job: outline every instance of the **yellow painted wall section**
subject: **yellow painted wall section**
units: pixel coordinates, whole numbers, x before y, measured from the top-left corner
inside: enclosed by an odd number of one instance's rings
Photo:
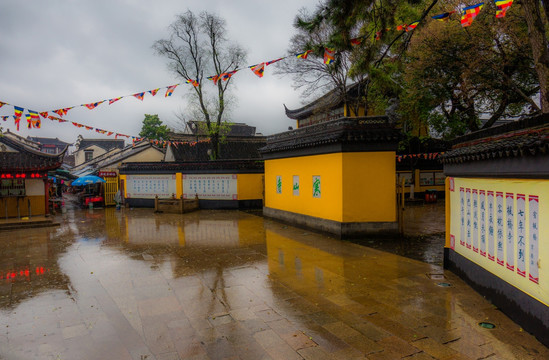
[[[263,198],[263,174],[237,174],[237,184],[238,200],[254,200]]]
[[[397,221],[396,214],[396,173],[395,152],[368,152],[346,153],[341,154],[343,158],[343,222],[392,222]]]
[[[549,305],[549,260],[549,224],[546,220],[549,215],[549,180],[448,178],[449,188],[446,195],[451,204],[446,216],[449,220],[450,248],[491,273],[546,305]]]
[[[342,222],[342,153],[328,154],[269,160],[265,160],[265,206],[271,208]],[[317,198],[313,197],[313,176],[321,176],[321,196]],[[299,176],[299,195],[293,195],[293,175]],[[276,176],[281,176],[282,184],[282,193],[277,193]]]
[[[45,215],[45,196],[41,195],[39,196],[27,196],[23,198],[11,197],[5,197],[0,199],[0,213],[2,217],[6,216],[5,210],[7,205],[8,212],[7,215],[10,218],[17,217],[18,215],[17,207],[19,203],[19,216],[24,217],[29,217],[29,205],[30,203],[31,216]]]
[[[176,173],[176,198],[180,198],[183,194],[183,180],[182,173]]]

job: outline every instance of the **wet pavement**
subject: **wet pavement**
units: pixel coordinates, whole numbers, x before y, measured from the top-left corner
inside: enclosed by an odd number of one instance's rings
[[[400,237],[378,239],[374,238],[358,239],[351,240],[358,244],[389,252],[439,266],[443,266],[443,252],[445,241],[445,202],[440,200],[438,202],[424,204],[420,202],[412,205],[406,205],[404,213],[404,235],[401,239]]]
[[[183,215],[153,214],[152,209],[106,209],[88,211],[76,209],[55,217],[60,227],[0,232],[2,251],[0,262],[0,359],[285,359],[533,359],[549,359],[548,350],[455,276],[438,266],[295,228],[240,211],[200,211]],[[495,329],[480,328],[478,322],[495,323]]]

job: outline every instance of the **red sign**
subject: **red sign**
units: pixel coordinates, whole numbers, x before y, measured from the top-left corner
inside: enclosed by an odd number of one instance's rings
[[[116,177],[118,176],[116,172],[112,171],[99,171],[98,174],[99,177]]]
[[[0,175],[0,179],[38,179],[45,178],[47,177],[47,173],[3,173],[1,174]]]

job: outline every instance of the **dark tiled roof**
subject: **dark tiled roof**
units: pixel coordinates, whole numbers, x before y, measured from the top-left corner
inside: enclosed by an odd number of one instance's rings
[[[29,140],[21,138],[16,135],[10,134],[4,134],[4,136],[0,136],[0,143],[17,151],[18,152],[8,152],[0,151],[0,172],[42,170],[51,170],[59,168],[61,166],[66,149],[62,153],[54,155],[47,154],[39,151],[36,146],[29,144]]]
[[[274,135],[267,138],[267,145],[260,150],[263,154],[280,151],[291,150],[335,143],[375,143],[398,142],[400,138],[400,131],[396,130],[393,124],[390,124],[386,116],[375,116],[377,117],[343,118],[321,123]]]
[[[184,173],[188,172],[199,173],[261,173],[264,171],[264,162],[261,160],[217,160],[215,161],[174,162],[145,162],[123,163],[119,170],[120,174],[140,174],[163,173],[173,173],[180,172]]]
[[[84,168],[89,167],[97,169],[106,167],[112,165],[112,164],[121,162],[126,159],[150,148],[158,149],[161,153],[165,151],[153,145],[149,142],[144,140],[127,146],[123,149],[114,153],[108,152],[97,157],[91,160],[81,164],[73,169],[75,171],[79,171]]]
[[[229,132],[225,135],[229,137],[237,136],[241,136],[250,137],[255,136],[256,131],[256,127],[250,126],[246,124],[242,123],[229,123],[230,125]],[[203,121],[189,121],[188,124],[193,135],[207,135],[206,127],[206,123]]]
[[[61,147],[66,146],[71,144],[60,140],[57,138],[53,139],[53,138],[33,137],[28,136],[27,139],[38,143],[44,145],[55,145]]]
[[[528,156],[542,154],[549,154],[549,115],[542,115],[534,118],[529,118],[500,126],[472,133],[455,140],[452,149],[442,156],[442,162],[447,164],[510,157]]]
[[[339,88],[337,88],[330,91],[316,100],[298,109],[293,110],[289,109],[284,105],[286,114],[290,119],[303,119],[308,117],[315,113],[328,111],[343,104],[344,97]],[[356,83],[348,87],[347,92],[348,96],[352,97],[356,96],[357,91],[360,90],[362,83]]]
[[[122,139],[81,139],[78,145],[78,150],[87,148],[92,145],[95,145],[104,149],[107,151],[116,148],[123,149],[125,145],[125,141]]]
[[[266,137],[254,137],[253,141],[249,140],[233,141],[232,139],[228,139],[220,145],[220,153],[218,159],[221,160],[248,159],[262,159],[258,149],[266,145]],[[207,142],[198,142],[193,144],[189,143],[183,144],[172,143],[171,148],[175,161],[209,161],[208,151],[211,147],[211,143]]]

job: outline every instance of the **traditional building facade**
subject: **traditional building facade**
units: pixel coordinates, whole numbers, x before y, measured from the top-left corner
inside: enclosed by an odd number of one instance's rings
[[[544,344],[549,345],[549,268],[545,266],[549,259],[549,147],[549,116],[543,115],[476,132],[457,139],[451,150],[443,155],[444,171],[447,176],[446,203],[446,241],[444,263],[445,267],[457,273],[522,327],[536,336]]]
[[[266,146],[261,149],[265,163],[265,198],[264,215],[297,225],[328,232],[340,237],[350,237],[368,234],[392,234],[398,232],[396,204],[396,178],[395,155],[400,133],[385,116],[376,117],[342,118],[317,124],[278,134],[268,137]]]
[[[1,216],[6,218],[21,217],[29,217],[48,214],[48,171],[58,169],[61,165],[66,150],[58,154],[47,154],[40,151],[41,145],[9,132],[0,134],[0,212]]]
[[[80,135],[75,143],[76,149],[74,153],[74,166],[78,166],[84,163],[92,160],[107,153],[113,154],[121,150],[125,147],[125,141],[122,139],[85,139]]]
[[[32,141],[38,143],[41,151],[50,154],[59,154],[63,152],[67,146],[70,146],[71,144],[60,140],[60,139],[56,138],[32,137],[28,136],[27,139]]]

